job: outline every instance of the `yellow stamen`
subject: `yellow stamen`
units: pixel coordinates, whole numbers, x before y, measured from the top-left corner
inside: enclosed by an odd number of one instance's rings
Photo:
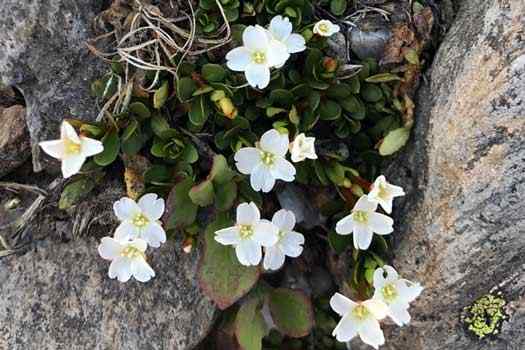
[[[255,63],[257,64],[261,64],[265,62],[266,60],[266,56],[264,52],[259,51],[252,53],[252,58]]]
[[[368,220],[368,213],[364,211],[358,210],[353,213],[353,217],[354,221],[361,223],[366,223]]]
[[[382,293],[386,301],[393,301],[397,296],[398,295],[397,290],[393,284],[388,284],[382,288]]]
[[[146,226],[149,222],[149,219],[141,213],[135,216],[132,221],[134,225],[138,227],[142,227]]]
[[[252,236],[253,234],[253,229],[251,225],[240,225],[240,233],[239,231],[240,236],[242,239],[246,239]]]
[[[275,160],[275,155],[269,152],[262,151],[261,154],[261,159],[264,164],[268,166],[274,165],[273,164]]]
[[[368,317],[369,313],[368,309],[363,305],[357,305],[352,312],[353,316],[358,319],[364,319]]]
[[[75,142],[70,139],[67,138],[63,140],[65,149],[65,153],[69,155],[75,155],[80,153],[81,151],[81,144]]]
[[[120,254],[121,256],[126,257],[132,259],[141,258],[145,259],[145,255],[144,252],[133,246],[128,246],[122,250]]]

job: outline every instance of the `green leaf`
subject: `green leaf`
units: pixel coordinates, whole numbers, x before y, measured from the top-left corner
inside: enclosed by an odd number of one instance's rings
[[[171,128],[165,118],[159,115],[155,115],[151,120],[150,124],[152,130],[155,135],[161,138],[166,135],[166,131],[167,131]]]
[[[410,134],[410,128],[399,128],[389,132],[383,140],[379,148],[379,153],[383,156],[387,156],[392,154],[396,152],[404,146],[407,142],[409,138]]]
[[[169,195],[167,203],[167,223],[166,228],[169,229],[181,228],[193,224],[196,218],[198,207],[191,200],[189,196],[189,192],[193,185],[194,184],[192,178],[188,177],[175,185]]]
[[[300,124],[300,117],[295,105],[292,105],[292,107],[290,111],[288,116],[291,123],[297,126]]]
[[[229,182],[215,187],[215,206],[217,210],[222,211],[226,211],[231,209],[237,197],[237,184],[234,182]]]
[[[350,113],[350,115],[353,119],[360,120],[364,119],[366,116],[366,110],[364,105],[362,101],[358,98],[354,96],[349,96],[349,97],[343,100],[339,101],[340,104],[344,110]]]
[[[229,227],[233,223],[222,215],[208,226],[205,233],[205,241],[203,257],[200,263],[198,274],[199,281],[204,293],[214,301],[222,311],[232,305],[249,291],[255,284],[259,278],[260,272],[259,267],[253,266],[244,266],[239,263],[234,250],[231,246],[224,246],[215,241],[215,231]]]
[[[343,15],[346,10],[347,6],[347,0],[331,0],[330,5],[330,10],[334,15],[339,16]]]
[[[141,129],[137,121],[133,120],[128,126],[125,130],[122,137],[121,145],[121,149],[125,154],[132,155],[138,153],[143,146],[146,141],[146,138]]]
[[[210,172],[209,179],[217,184],[224,184],[228,182],[232,179],[235,174],[229,167],[226,158],[222,155],[219,154],[214,156],[212,168]]]
[[[398,76],[394,74],[390,73],[381,73],[369,77],[365,79],[366,82],[373,83],[378,83],[394,81],[402,79]]]
[[[335,231],[330,231],[328,235],[328,240],[330,245],[338,255],[344,252],[352,243],[352,236],[350,235],[340,235],[335,232]]]
[[[268,302],[273,321],[280,332],[290,337],[296,338],[303,337],[309,334],[313,326],[314,320],[313,310],[311,302],[307,296],[301,291],[282,288],[278,288],[270,292]]]
[[[178,80],[177,85],[177,94],[178,98],[182,101],[186,101],[190,99],[195,91],[197,90],[197,86],[195,82],[191,78],[187,77],[183,77]]]
[[[95,175],[83,176],[66,185],[63,190],[59,202],[59,209],[63,210],[68,209],[77,204],[87,196],[95,187],[98,182],[104,177],[105,173],[96,173]]]
[[[152,165],[144,174],[144,182],[156,185],[164,185],[172,181],[172,175],[168,167],[164,165]]]
[[[164,81],[160,88],[156,90],[153,97],[154,107],[156,109],[160,109],[165,103],[168,98],[169,90],[169,86],[168,81]]]
[[[226,75],[226,72],[224,68],[220,65],[216,64],[204,64],[201,71],[203,78],[210,82],[221,82],[225,79]]]
[[[141,102],[134,102],[129,105],[129,110],[134,114],[143,119],[146,119],[151,117],[151,113],[149,109]]]
[[[213,183],[209,180],[206,180],[201,183],[191,188],[189,195],[190,198],[193,203],[202,207],[208,206],[212,204],[215,196]]]
[[[191,143],[187,143],[182,151],[180,155],[180,160],[186,163],[191,164],[195,163],[198,160],[199,156],[198,152],[195,146]]]
[[[199,127],[205,124],[206,120],[207,121],[210,110],[207,105],[206,100],[204,96],[199,96],[192,101],[189,113],[189,119],[192,124]]]
[[[262,350],[262,340],[268,331],[266,324],[260,310],[260,299],[255,297],[246,300],[240,308],[236,316],[235,323],[235,334],[238,342],[242,350]]]
[[[319,106],[321,97],[319,92],[317,91],[312,91],[309,95],[308,100],[309,106],[311,111],[315,111]]]
[[[102,141],[104,147],[103,152],[98,154],[94,156],[94,162],[98,165],[102,166],[106,166],[114,162],[116,159],[120,150],[120,140],[118,135],[118,131],[114,130],[107,132],[106,134],[101,141]]]
[[[380,100],[383,96],[382,89],[379,87],[375,85],[371,84],[365,84],[361,89],[361,95],[365,101],[372,102],[376,102]]]
[[[266,110],[266,114],[268,117],[272,117],[280,113],[286,112],[286,109],[274,107],[267,107]]]
[[[321,120],[335,120],[339,118],[341,116],[342,110],[341,106],[337,103],[331,100],[327,100],[322,102],[321,102],[319,110]]]
[[[276,89],[272,91],[271,92],[269,97],[272,104],[273,105],[275,105],[283,107],[288,107],[292,104],[294,99],[294,95],[288,90],[282,89]]]
[[[338,84],[330,86],[326,91],[327,98],[328,97],[334,99],[344,99],[350,96],[352,93],[351,87],[347,84],[341,83],[342,84]]]

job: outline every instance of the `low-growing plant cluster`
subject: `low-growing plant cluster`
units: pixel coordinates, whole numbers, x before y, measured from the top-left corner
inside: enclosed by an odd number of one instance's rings
[[[311,300],[303,291],[276,286],[263,278],[266,272],[281,269],[287,258],[296,258],[322,235],[325,246],[339,255],[350,250],[353,257],[345,287],[358,302],[336,292],[329,304],[342,321],[331,331],[339,342],[347,342],[358,334],[363,341],[377,348],[385,341],[378,321],[388,316],[399,326],[409,323],[408,306],[423,290],[419,285],[403,279],[386,263],[394,221],[390,217],[393,198],[404,195],[402,188],[389,184],[380,171],[385,158],[397,152],[408,140],[413,121],[414,106],[407,89],[421,65],[418,57],[422,47],[404,48],[401,67],[388,72],[372,59],[349,62],[334,55],[329,43],[346,27],[346,22],[320,16],[327,11],[338,17],[350,13],[346,1],[334,0],[314,6],[309,0],[252,1],[224,0],[201,0],[195,9],[193,3],[174,9],[165,4],[158,7],[147,1],[119,2],[110,9],[115,51],[103,55],[110,65],[108,73],[92,84],[92,91],[103,104],[97,123],[69,119],[62,124],[60,139],[40,143],[45,152],[62,161],[63,176],[72,178],[63,191],[59,205],[64,210],[84,199],[106,176],[113,176],[122,163],[128,196],[114,203],[115,214],[121,223],[112,237],[104,237],[99,248],[100,256],[111,261],[109,276],[125,283],[132,277],[145,283],[155,276],[154,268],[147,263],[147,248],[157,248],[171,237],[182,236],[182,249],[188,253],[202,242],[203,251],[197,277],[203,290],[221,309],[228,309],[220,325],[231,333],[241,349],[261,349],[263,340],[278,347],[283,336],[300,339],[310,333],[317,317]],[[324,218],[315,228],[304,228],[291,207],[281,207],[275,193],[292,182],[312,197],[311,204]],[[171,18],[163,13],[190,14]]]

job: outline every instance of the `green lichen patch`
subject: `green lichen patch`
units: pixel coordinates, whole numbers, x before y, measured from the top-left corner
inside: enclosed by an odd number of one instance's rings
[[[501,328],[502,323],[508,317],[505,313],[505,308],[506,302],[501,293],[497,293],[496,295],[491,294],[487,294],[474,301],[471,305],[464,308],[461,320],[469,331],[480,339],[482,339],[488,336],[494,336],[498,334]]]

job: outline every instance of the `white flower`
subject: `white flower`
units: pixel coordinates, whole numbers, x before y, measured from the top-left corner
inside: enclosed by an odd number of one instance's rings
[[[215,232],[215,240],[224,245],[230,245],[234,246],[237,257],[240,263],[247,266],[254,265],[258,265],[262,257],[262,246],[269,247],[273,245],[277,242],[279,229],[267,220],[261,220],[259,210],[253,202],[240,204],[237,209],[235,226],[219,230]]]
[[[265,248],[265,255],[263,265],[266,270],[277,270],[284,264],[286,255],[294,258],[300,256],[303,250],[303,245],[305,241],[304,236],[300,233],[293,231],[296,221],[294,212],[282,209],[275,213],[272,219],[272,223],[279,229],[278,235],[279,239],[275,245]]]
[[[375,290],[373,298],[383,301],[388,307],[388,315],[399,327],[409,323],[411,318],[408,312],[409,307],[409,303],[413,301],[421,294],[423,287],[417,283],[412,282],[401,278],[400,277],[393,267],[386,265],[375,270],[373,278],[373,283]],[[386,278],[384,275],[385,271],[387,274]]]
[[[279,179],[288,182],[295,180],[296,169],[290,162],[285,159],[289,143],[288,135],[284,134],[280,134],[277,130],[273,129],[263,134],[257,147],[250,147],[242,148],[236,152],[234,157],[237,168],[241,173],[246,175],[250,174],[250,182],[253,189],[257,191],[269,192],[273,188],[275,181]]]
[[[139,238],[145,240],[149,246],[157,248],[166,241],[166,234],[159,220],[163,215],[165,208],[164,200],[151,193],[141,197],[138,204],[132,199],[125,197],[114,203],[113,207],[115,214],[121,222],[114,233],[117,240],[127,240]]]
[[[235,48],[227,53],[226,58],[228,68],[234,71],[240,71],[244,72],[249,85],[255,88],[258,87],[262,89],[269,85],[270,77],[270,68],[283,65],[289,57],[286,46],[278,41],[272,40],[268,34],[266,29],[257,26],[248,26],[243,33],[243,46]]]
[[[328,37],[340,31],[340,27],[337,25],[328,20],[319,20],[314,26],[313,31],[314,33],[324,37]]]
[[[387,307],[382,301],[373,299],[362,302],[355,302],[341,294],[337,293],[330,299],[330,305],[332,309],[342,317],[332,334],[340,342],[348,342],[358,334],[363,342],[377,349],[379,346],[384,344],[384,336],[378,321],[386,317],[387,313]]]
[[[371,187],[371,189],[367,196],[372,201],[376,202],[384,209],[386,213],[390,214],[392,210],[392,202],[395,197],[403,196],[406,194],[401,187],[393,185],[387,182],[385,177],[381,174],[374,182]]]
[[[49,155],[54,158],[59,159],[62,161],[61,167],[64,178],[68,178],[78,173],[88,157],[101,153],[104,150],[103,145],[100,141],[78,135],[73,126],[66,121],[63,121],[61,125],[61,135],[59,140],[44,141],[39,143],[39,146]]]
[[[306,49],[304,37],[300,34],[292,33],[292,24],[287,17],[283,17],[279,15],[274,17],[271,21],[269,26],[268,31],[273,39],[285,45],[288,53],[291,54],[301,52]]]
[[[296,163],[303,161],[307,158],[310,159],[317,159],[315,148],[315,137],[306,137],[303,132],[295,137],[294,141],[290,144],[291,160]]]
[[[132,275],[137,281],[146,282],[156,275],[145,259],[145,251],[148,245],[144,240],[138,239],[130,241],[119,241],[113,238],[107,237],[103,237],[98,248],[99,253],[102,258],[111,261],[108,274],[111,279],[117,278],[121,282],[127,282]]]
[[[363,195],[359,199],[352,210],[351,214],[338,221],[336,225],[336,232],[344,236],[353,232],[353,241],[356,249],[365,250],[370,246],[374,233],[381,235],[386,235],[393,232],[393,220],[386,215],[375,212],[378,204],[369,200],[368,197]]]

